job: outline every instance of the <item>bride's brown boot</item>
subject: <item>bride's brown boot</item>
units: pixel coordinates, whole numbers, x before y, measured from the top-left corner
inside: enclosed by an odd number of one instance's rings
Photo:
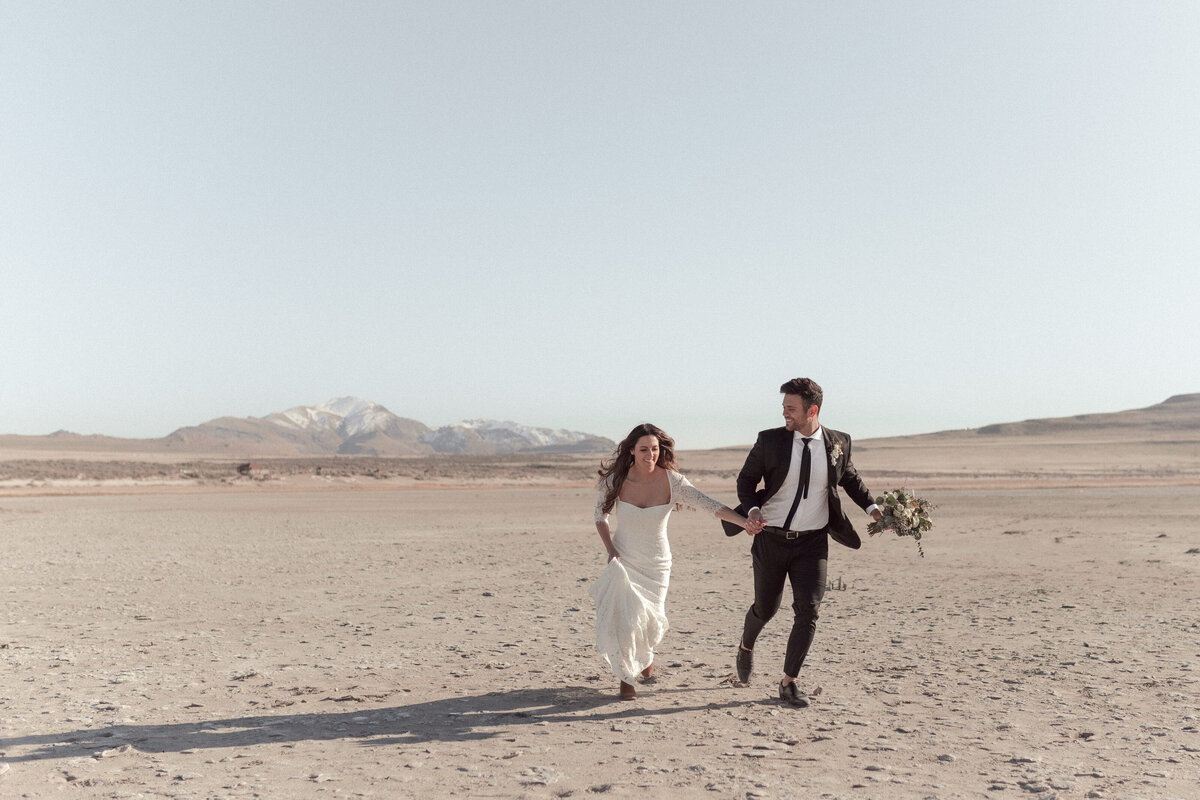
[[[636,690],[633,685],[622,681],[620,684],[620,691],[619,695],[621,700],[633,700],[637,698]]]

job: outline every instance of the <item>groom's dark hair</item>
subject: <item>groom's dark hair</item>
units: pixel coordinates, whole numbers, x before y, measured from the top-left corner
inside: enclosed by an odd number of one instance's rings
[[[791,394],[800,396],[807,407],[814,405],[821,409],[823,401],[823,392],[820,386],[810,378],[795,378],[780,386],[780,392],[784,394]]]

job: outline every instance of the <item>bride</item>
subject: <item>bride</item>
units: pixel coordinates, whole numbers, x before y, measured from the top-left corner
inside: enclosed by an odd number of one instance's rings
[[[664,608],[671,567],[671,556],[667,535],[667,520],[677,504],[703,509],[717,517],[758,533],[747,519],[698,490],[676,470],[674,441],[658,427],[645,422],[635,427],[600,468],[599,495],[595,510],[595,524],[610,559],[605,570],[588,591],[596,603],[597,632],[595,645],[620,682],[620,699],[636,699],[635,679],[638,675],[647,680],[653,677],[654,651],[669,627]],[[614,515],[617,523],[615,530],[610,526]]]

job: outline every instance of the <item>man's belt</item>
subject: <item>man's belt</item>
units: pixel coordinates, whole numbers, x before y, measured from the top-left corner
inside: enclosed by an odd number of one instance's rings
[[[824,533],[829,529],[825,527],[817,529],[801,531],[789,530],[774,526],[767,525],[763,527],[762,531],[781,536],[786,539],[791,540],[814,534]]]

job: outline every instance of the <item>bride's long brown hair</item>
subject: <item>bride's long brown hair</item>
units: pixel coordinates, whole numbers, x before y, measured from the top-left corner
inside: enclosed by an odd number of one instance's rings
[[[644,436],[654,436],[659,440],[660,452],[656,464],[660,469],[677,470],[674,448],[674,440],[661,429],[651,423],[642,423],[635,427],[617,446],[609,460],[603,461],[598,472],[601,479],[612,478],[602,510],[606,514],[612,510],[634,459],[632,451],[638,440]]]

